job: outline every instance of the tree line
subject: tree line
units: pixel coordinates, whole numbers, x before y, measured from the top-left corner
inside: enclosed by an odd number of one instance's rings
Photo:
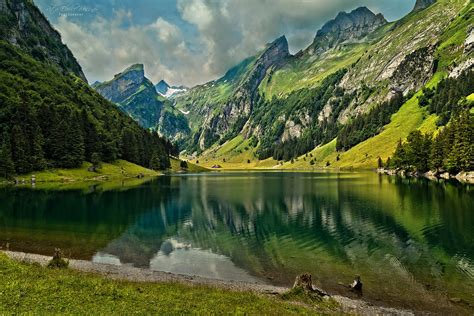
[[[0,177],[10,177],[15,174],[21,174],[53,167],[70,168],[79,167],[85,161],[99,160],[106,162],[122,159],[154,169],[164,169],[170,166],[168,155],[177,153],[177,149],[172,144],[155,133],[142,128],[114,105],[103,98],[80,79],[71,75],[65,76],[52,66],[35,60],[23,52],[4,41],[0,41],[0,173]]]
[[[461,171],[474,171],[474,114],[470,113],[469,109],[465,109],[452,119],[450,123],[444,128],[434,137],[429,134],[423,134],[418,130],[411,132],[404,143],[400,140],[393,156],[387,160],[385,166],[392,169],[402,169],[408,171],[416,171],[424,173],[430,170],[441,172],[447,171],[453,175]]]
[[[468,70],[462,73],[458,78],[448,78],[444,79],[434,88],[424,88],[423,93],[419,98],[419,103],[422,107],[427,106],[429,112],[439,115],[438,125],[443,126],[447,124],[452,115],[457,115],[465,106],[459,102],[464,97],[474,93],[474,71]]]

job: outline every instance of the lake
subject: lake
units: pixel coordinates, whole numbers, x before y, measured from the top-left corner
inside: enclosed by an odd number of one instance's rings
[[[291,286],[297,274],[310,271],[316,283],[332,293],[351,295],[343,285],[351,283],[355,275],[360,275],[364,284],[364,298],[377,304],[447,313],[472,313],[474,309],[474,195],[472,186],[449,182],[435,182],[422,179],[406,179],[361,172],[326,173],[322,172],[214,172],[199,174],[166,175],[135,186],[118,186],[109,190],[93,185],[75,189],[66,187],[62,190],[18,188],[10,187],[0,189],[0,246],[8,243],[11,250],[51,255],[55,247],[60,247],[69,257],[116,265],[130,265],[142,268],[230,280],[239,280]]]

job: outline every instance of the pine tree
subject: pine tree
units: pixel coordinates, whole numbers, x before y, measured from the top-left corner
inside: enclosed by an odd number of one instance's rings
[[[444,131],[442,131],[434,138],[433,143],[431,148],[430,157],[430,169],[438,171],[443,168],[444,162]]]
[[[137,140],[132,130],[128,129],[125,129],[122,134],[122,139],[121,148],[122,158],[126,160],[134,163],[138,162],[139,156],[139,154],[137,144]]]
[[[391,161],[391,165],[395,168],[406,168],[407,166],[407,159],[406,150],[401,140],[402,139],[400,139],[394,154],[393,155]]]
[[[467,171],[472,169],[474,156],[473,150],[474,134],[474,126],[472,117],[468,111],[463,111],[460,115],[453,123],[452,127],[454,131],[454,140],[451,152],[449,153],[447,161],[448,171],[455,173],[461,171]]]
[[[185,161],[183,159],[180,163],[180,168],[183,169],[188,169],[188,163]]]
[[[92,153],[90,162],[92,163],[92,167],[94,172],[101,168],[101,161],[100,154],[96,152]]]
[[[28,141],[23,130],[19,125],[14,125],[12,131],[12,156],[15,163],[16,171],[18,173],[27,173],[32,171],[32,167],[30,163],[29,154],[29,148]]]
[[[11,178],[11,177],[15,172],[15,166],[12,157],[10,138],[10,135],[6,132],[4,132],[2,136],[2,141],[0,149],[0,177],[7,179]]]
[[[46,168],[46,161],[44,157],[43,145],[44,145],[43,137],[40,129],[38,128],[36,133],[32,136],[31,143],[31,152],[30,159],[31,165],[33,170],[38,171],[42,170]]]
[[[154,154],[153,154],[149,164],[149,168],[153,170],[162,170],[162,165],[160,157],[155,151]]]
[[[380,156],[378,158],[378,163],[377,161],[378,167],[379,169],[384,167],[383,162]]]

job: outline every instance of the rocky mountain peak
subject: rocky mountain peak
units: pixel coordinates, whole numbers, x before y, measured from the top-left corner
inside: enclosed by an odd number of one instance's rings
[[[155,87],[156,91],[161,94],[164,95],[170,89],[170,85],[164,80],[162,80],[156,84]]]
[[[284,55],[285,57],[289,55],[289,47],[288,42],[286,38],[287,37],[283,35],[275,40],[271,43],[267,44],[267,47],[264,54],[273,54]]]
[[[266,45],[266,48],[257,60],[257,63],[261,63],[264,69],[266,69],[271,66],[283,60],[290,55],[288,42],[285,36],[283,35],[272,42]]]
[[[122,72],[118,74],[115,75],[114,78],[125,77],[136,82],[140,82],[145,78],[144,69],[144,65],[142,64],[134,64],[129,67]]]
[[[153,86],[145,76],[144,72],[144,68],[143,64],[134,64],[129,67],[120,73],[116,74],[112,80],[102,83],[94,87],[96,90],[106,98],[115,103],[119,103],[135,93],[142,84],[153,87]]]
[[[366,7],[360,7],[348,13],[340,12],[336,17],[336,18],[326,23],[317,33],[312,46],[313,52],[323,52],[338,45],[339,44],[348,41],[358,40],[369,34],[388,22],[382,14],[375,14]]]
[[[417,0],[415,6],[413,10],[414,11],[422,10],[430,6],[437,1],[435,0]]]

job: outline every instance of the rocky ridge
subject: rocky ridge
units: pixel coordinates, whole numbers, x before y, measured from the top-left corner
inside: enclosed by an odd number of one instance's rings
[[[112,80],[96,85],[95,88],[99,93],[112,102],[117,103],[123,102],[135,93],[140,87],[143,84],[152,83],[147,79],[145,78],[144,71],[144,66],[141,64],[136,64],[131,66],[122,72],[118,74],[116,74]]]
[[[413,10],[414,11],[422,10],[428,7],[437,1],[435,0],[417,0],[415,4],[415,6]]]
[[[360,7],[348,13],[340,12],[336,17],[336,18],[326,23],[317,33],[313,43],[308,50],[310,53],[319,54],[342,43],[346,42],[357,41],[384,25],[388,22],[382,14],[375,14],[366,7]]]

